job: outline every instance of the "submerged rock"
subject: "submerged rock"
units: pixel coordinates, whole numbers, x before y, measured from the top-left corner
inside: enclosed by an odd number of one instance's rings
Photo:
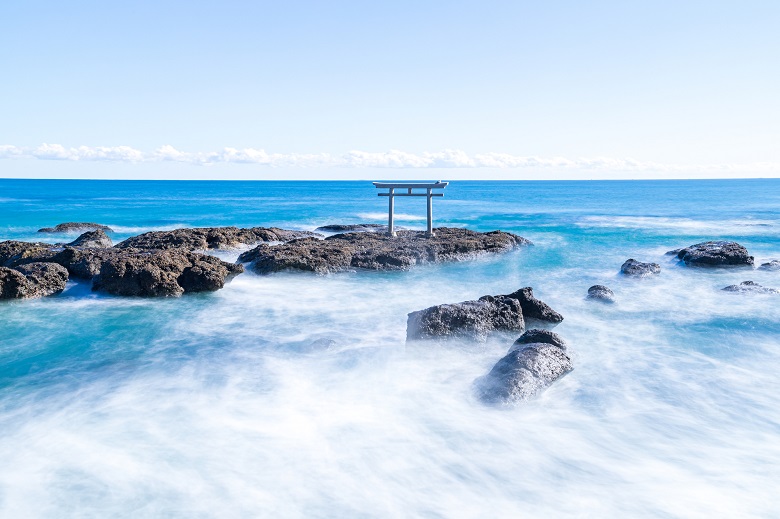
[[[153,231],[129,238],[115,246],[120,248],[155,249],[163,250],[172,249],[183,249],[191,251],[215,249],[228,249],[248,245],[252,245],[258,242],[283,242],[306,237],[316,237],[321,235],[307,231],[294,231],[275,228],[262,228],[212,227],[210,228],[186,228],[167,231]]]
[[[154,251],[131,251],[105,259],[100,266],[100,273],[93,279],[93,290],[106,292],[110,294],[128,296],[176,296],[190,292],[214,291],[222,288],[229,279],[243,271],[243,266],[225,262],[214,257],[206,255],[177,250]]]
[[[434,236],[428,236],[423,231],[399,231],[395,238],[384,234],[363,232],[339,234],[321,240],[309,239],[297,239],[278,245],[262,244],[238,257],[240,262],[250,263],[250,268],[257,273],[264,274],[289,270],[307,271],[322,274],[360,269],[373,270],[406,270],[416,265],[470,259],[480,254],[506,252],[520,246],[531,245],[530,241],[514,234],[498,231],[481,233],[465,229],[437,228]]]
[[[660,273],[661,269],[660,265],[656,263],[646,263],[640,262],[634,259],[629,259],[624,262],[620,269],[622,274],[633,277],[646,277]]]
[[[523,315],[526,320],[534,320],[556,324],[563,321],[563,316],[554,310],[548,305],[542,301],[534,297],[532,287],[525,287],[503,297],[513,298],[518,300],[521,306]]]
[[[508,352],[523,348],[528,344],[539,343],[543,343],[550,344],[566,351],[566,343],[562,337],[556,333],[548,330],[540,329],[529,329],[520,336],[513,344],[510,348]]]
[[[761,286],[761,285],[752,281],[745,281],[737,285],[731,285],[723,288],[722,290],[731,292],[746,293],[778,294],[780,294],[780,290]]]
[[[100,230],[106,232],[114,232],[110,227],[101,224],[86,222],[67,222],[65,223],[61,223],[52,228],[42,228],[37,231],[41,233],[61,233],[81,231],[91,231]]]
[[[0,299],[15,299],[44,297],[64,291],[68,278],[68,273],[66,269],[56,263],[28,263],[13,269],[5,267],[0,267]]]
[[[709,241],[696,244],[690,246],[676,251],[676,256],[688,266],[717,267],[742,266],[752,266],[754,263],[754,258],[750,256],[746,248],[736,242],[724,241]]]
[[[407,325],[407,340],[422,340],[427,339],[460,337],[480,341],[484,341],[489,334],[496,331],[522,331],[525,326],[521,308],[519,302],[515,299],[503,297],[484,296],[478,300],[458,303],[437,305],[426,309],[408,314]]]
[[[764,270],[775,271],[780,270],[780,260],[772,260],[770,261],[762,264],[759,268],[760,270]]]
[[[387,225],[377,224],[334,224],[332,225],[327,225],[316,228],[315,231],[326,232],[344,233],[347,232],[387,232],[388,228]],[[401,230],[402,228],[396,226],[396,230]]]
[[[587,299],[596,300],[604,302],[613,303],[615,302],[615,296],[613,291],[609,288],[603,285],[594,285],[589,288],[587,294]]]
[[[475,385],[480,399],[484,402],[490,404],[511,404],[527,400],[537,395],[557,380],[572,370],[573,366],[570,358],[560,347],[545,343],[532,343],[509,352],[506,356],[499,360],[488,374],[476,380]]]
[[[111,239],[107,236],[103,230],[99,229],[94,231],[89,231],[80,235],[76,240],[66,245],[72,247],[95,248],[108,248],[113,246]]]

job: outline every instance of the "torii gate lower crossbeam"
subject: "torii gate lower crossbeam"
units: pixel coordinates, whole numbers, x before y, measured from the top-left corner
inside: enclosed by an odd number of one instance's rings
[[[432,207],[432,197],[443,197],[444,193],[433,193],[432,189],[443,189],[450,183],[438,181],[434,183],[391,183],[373,182],[376,188],[389,190],[385,193],[379,193],[378,196],[385,196],[389,198],[388,215],[388,234],[395,237],[394,222],[394,197],[400,197],[414,196],[419,197],[423,196],[427,198],[427,236],[433,236]],[[415,189],[425,189],[425,193],[414,192]],[[403,189],[407,192],[396,193],[395,189]]]

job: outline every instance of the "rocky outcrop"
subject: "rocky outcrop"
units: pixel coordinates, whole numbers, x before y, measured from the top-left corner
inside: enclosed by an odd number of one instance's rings
[[[437,305],[426,309],[408,314],[407,325],[407,340],[420,340],[442,338],[465,338],[480,341],[484,341],[490,333],[497,331],[522,331],[525,326],[521,308],[519,302],[515,299],[503,297],[484,296],[478,300],[458,303]]]
[[[600,301],[610,303],[615,303],[615,296],[613,291],[609,288],[603,285],[594,285],[589,288],[587,294],[587,299]]]
[[[110,294],[128,296],[178,296],[184,293],[220,290],[230,278],[243,271],[243,266],[225,262],[211,256],[178,250],[130,251],[107,258],[102,262],[99,274],[93,279],[93,290],[106,292]]]
[[[294,231],[275,228],[261,228],[214,227],[210,228],[187,228],[168,231],[154,231],[129,238],[115,246],[119,248],[154,249],[162,250],[175,249],[181,249],[192,251],[215,249],[229,249],[261,242],[283,242],[308,237],[316,237],[321,235],[307,231]]]
[[[72,277],[89,280],[100,273],[100,269],[104,261],[117,258],[131,254],[139,254],[144,251],[129,249],[103,248],[82,248],[67,247],[55,253],[49,260],[61,265],[66,268]]]
[[[761,270],[775,271],[780,270],[780,260],[772,260],[770,261],[762,264],[759,268]]]
[[[752,281],[745,281],[737,285],[731,285],[723,288],[722,290],[730,292],[745,293],[777,294],[780,294],[780,290],[761,286],[761,285]]]
[[[518,300],[521,306],[523,315],[526,320],[533,320],[555,324],[562,322],[564,318],[561,314],[557,312],[544,302],[534,297],[532,287],[525,287],[503,297],[513,298]]]
[[[66,269],[56,263],[29,263],[19,266],[15,269],[0,267],[0,299],[16,299],[44,297],[64,291],[68,278],[68,273]]]
[[[357,232],[387,232],[388,228],[387,225],[377,224],[334,224],[332,225],[327,225],[316,228],[315,231],[322,232],[336,233]],[[395,227],[396,230],[401,230],[403,228]]]
[[[314,272],[320,274],[362,269],[371,270],[406,270],[416,265],[470,259],[480,254],[506,252],[518,247],[531,244],[528,240],[516,235],[499,231],[481,233],[465,229],[437,228],[434,237],[420,231],[399,231],[396,237],[378,233],[350,233],[333,235],[323,240],[299,239],[278,245],[262,244],[238,257],[240,262],[250,263],[250,268],[257,273],[264,274],[288,270]]]
[[[33,262],[46,261],[55,254],[52,250],[53,245],[44,243],[25,242],[10,240],[0,242],[0,266],[13,267],[23,264]]]
[[[548,330],[540,329],[529,329],[520,336],[513,344],[508,351],[511,352],[515,350],[524,348],[527,344],[542,343],[550,344],[566,351],[567,348],[566,343],[562,337],[556,333]]]
[[[41,233],[56,233],[79,232],[100,230],[106,232],[114,232],[110,227],[101,224],[85,222],[65,222],[57,225],[51,228],[42,228],[37,231]]]
[[[656,263],[646,263],[640,262],[634,259],[627,259],[621,267],[621,273],[627,276],[634,277],[646,277],[660,273],[661,269],[660,265]]]
[[[488,374],[474,381],[478,396],[486,404],[511,404],[527,400],[537,395],[557,380],[571,371],[573,367],[571,360],[563,349],[552,344],[542,343],[532,343],[509,352],[506,356],[499,360]]]
[[[735,242],[725,241],[709,241],[692,245],[688,247],[677,250],[676,255],[686,266],[716,267],[752,266],[754,263],[754,258],[750,255],[745,247]],[[670,251],[671,254],[676,251]]]
[[[76,240],[66,245],[71,247],[94,248],[108,248],[113,246],[111,239],[107,236],[103,230],[99,229],[94,231],[89,231],[80,235]]]

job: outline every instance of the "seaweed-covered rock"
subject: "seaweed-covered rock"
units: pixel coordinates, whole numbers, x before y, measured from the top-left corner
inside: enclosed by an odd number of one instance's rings
[[[115,246],[119,248],[154,249],[164,250],[173,249],[181,249],[192,251],[215,249],[227,249],[254,244],[258,242],[283,242],[306,237],[317,237],[321,235],[307,231],[294,231],[275,228],[262,228],[213,227],[209,228],[186,228],[167,231],[153,231],[129,238]]]
[[[750,255],[745,247],[735,242],[725,241],[709,241],[692,245],[678,250],[676,256],[688,266],[717,267],[750,266],[754,265],[754,258]]]
[[[0,242],[0,265],[7,267],[14,267],[22,264],[35,262],[46,261],[56,253],[52,251],[52,245],[44,243],[26,242],[11,240]]]
[[[525,287],[503,297],[513,298],[518,300],[521,306],[523,315],[526,320],[533,320],[555,324],[562,322],[564,318],[561,314],[557,312],[544,302],[534,297],[532,287]]]
[[[540,343],[545,343],[553,345],[560,348],[565,351],[567,348],[566,343],[562,337],[556,333],[548,330],[540,329],[529,329],[522,334],[512,345],[509,350],[509,353],[517,349],[524,348],[527,344]]]
[[[243,266],[228,263],[211,256],[178,250],[131,251],[105,259],[101,264],[100,273],[93,279],[93,290],[106,292],[114,295],[133,296],[176,296],[189,292],[215,291],[222,288],[229,279],[243,271]]]
[[[65,223],[61,223],[53,227],[39,229],[38,232],[43,233],[56,233],[79,232],[100,230],[106,232],[114,232],[110,227],[101,224],[86,222],[67,222]]]
[[[307,271],[322,274],[360,269],[373,270],[406,270],[416,265],[470,259],[480,254],[506,252],[517,247],[531,244],[528,240],[516,235],[499,231],[481,233],[465,229],[437,228],[434,236],[428,236],[423,231],[398,231],[396,238],[385,234],[360,232],[333,235],[323,240],[299,239],[276,245],[262,244],[238,257],[240,262],[250,263],[250,268],[260,274],[291,270]]]
[[[780,270],[780,260],[771,260],[771,261],[761,264],[759,268],[761,270],[775,271]]]
[[[587,292],[587,299],[594,300],[611,303],[615,302],[615,296],[613,291],[609,288],[603,285],[594,285],[589,288]]]
[[[67,270],[58,264],[52,263],[28,263],[19,266],[15,269],[0,266],[0,299],[16,299],[44,297],[58,293],[65,289],[68,278]]]
[[[543,343],[533,343],[509,352],[506,356],[499,360],[488,374],[478,379],[475,384],[479,398],[487,404],[511,404],[527,400],[539,394],[557,380],[571,371],[573,367],[571,360],[563,349],[551,344]]]
[[[114,246],[111,240],[102,229],[96,229],[98,230],[85,232],[75,240],[67,245],[71,247],[94,248],[108,248]]]
[[[723,288],[722,290],[730,292],[745,293],[779,294],[780,294],[780,290],[766,287],[752,281],[745,281],[737,285],[731,285]]]
[[[461,337],[480,341],[484,341],[489,334],[495,331],[520,331],[524,329],[524,321],[521,308],[517,300],[500,296],[496,297],[485,296],[476,301],[467,301],[459,303],[438,305],[408,314],[407,327],[407,340],[417,340],[441,338]]]
[[[627,276],[634,277],[646,277],[660,273],[661,269],[660,265],[656,263],[646,263],[640,262],[634,259],[627,259],[621,267],[621,273]]]

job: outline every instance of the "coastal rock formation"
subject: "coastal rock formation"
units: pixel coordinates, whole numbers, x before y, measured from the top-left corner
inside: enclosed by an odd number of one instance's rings
[[[459,337],[482,341],[493,331],[522,331],[525,327],[521,308],[519,302],[513,298],[485,296],[476,301],[467,301],[459,303],[438,305],[408,314],[407,327],[407,340],[422,340],[426,339]]]
[[[587,299],[596,300],[604,302],[613,303],[615,302],[615,296],[613,291],[609,288],[603,285],[594,285],[589,288],[587,294]]]
[[[261,228],[213,227],[211,228],[187,228],[168,231],[154,231],[131,237],[115,246],[119,248],[154,249],[162,250],[173,249],[182,249],[190,251],[216,249],[228,249],[267,241],[282,242],[308,237],[317,237],[321,235],[307,231],[294,231],[275,228]]]
[[[780,270],[780,260],[772,260],[770,261],[762,264],[759,268],[760,270],[764,270],[775,271]]]
[[[573,366],[570,358],[560,347],[545,343],[532,343],[509,352],[506,356],[499,360],[488,374],[475,381],[478,397],[487,404],[510,404],[527,400],[540,393],[554,382],[572,370]]]
[[[101,224],[86,222],[67,222],[65,223],[61,223],[52,228],[41,228],[36,232],[45,233],[58,233],[92,231],[99,230],[106,232],[114,232],[110,227]]]
[[[315,231],[324,232],[342,233],[349,232],[387,232],[387,225],[377,224],[335,224],[331,225],[327,225],[316,228]],[[400,230],[403,228],[396,227],[395,230]]]
[[[670,253],[676,252],[676,256],[688,266],[715,267],[744,266],[752,266],[754,263],[754,258],[750,255],[745,247],[735,242],[725,241],[709,241],[692,245],[688,247],[674,251],[670,251]]]
[[[722,290],[731,292],[744,293],[751,293],[774,294],[780,294],[780,290],[761,286],[761,285],[752,281],[745,281],[737,285],[731,285],[723,288]]]
[[[100,273],[101,266],[103,262],[110,259],[114,259],[131,254],[141,254],[143,251],[131,249],[101,248],[82,248],[66,247],[56,253],[48,260],[59,264],[66,268],[72,277],[88,280]]]
[[[15,269],[0,267],[0,299],[12,299],[46,297],[63,291],[69,277],[66,269],[56,263],[29,263],[20,266]]]
[[[556,333],[548,330],[540,329],[529,329],[520,336],[513,344],[509,350],[510,353],[515,350],[524,348],[527,344],[542,343],[550,344],[566,351],[566,343],[562,337]]]
[[[564,318],[561,314],[557,312],[544,302],[534,297],[532,287],[525,287],[503,297],[517,299],[521,306],[523,315],[526,321],[533,320],[555,324],[562,322]]]
[[[225,262],[211,256],[177,250],[131,251],[105,259],[100,266],[100,272],[93,280],[93,290],[106,292],[114,295],[133,296],[177,296],[189,292],[215,291],[222,288],[229,279],[243,271],[243,266]]]
[[[96,248],[108,248],[113,246],[111,239],[107,236],[103,230],[99,229],[94,231],[89,231],[81,235],[75,240],[67,245],[71,247]]]
[[[0,266],[11,267],[27,263],[42,261],[46,261],[54,255],[50,244],[9,240],[0,242]]]
[[[433,237],[419,231],[399,231],[395,238],[384,234],[360,232],[333,235],[323,240],[309,239],[297,239],[278,245],[263,244],[239,256],[239,261],[249,263],[252,270],[260,274],[289,270],[309,271],[321,274],[359,269],[376,270],[406,270],[416,265],[468,259],[483,253],[506,252],[520,246],[532,244],[527,240],[514,234],[498,231],[481,233],[465,229],[437,228]]]
[[[646,277],[660,273],[661,269],[660,265],[656,263],[646,263],[640,262],[634,259],[627,259],[621,267],[621,273],[628,276],[635,277]]]

